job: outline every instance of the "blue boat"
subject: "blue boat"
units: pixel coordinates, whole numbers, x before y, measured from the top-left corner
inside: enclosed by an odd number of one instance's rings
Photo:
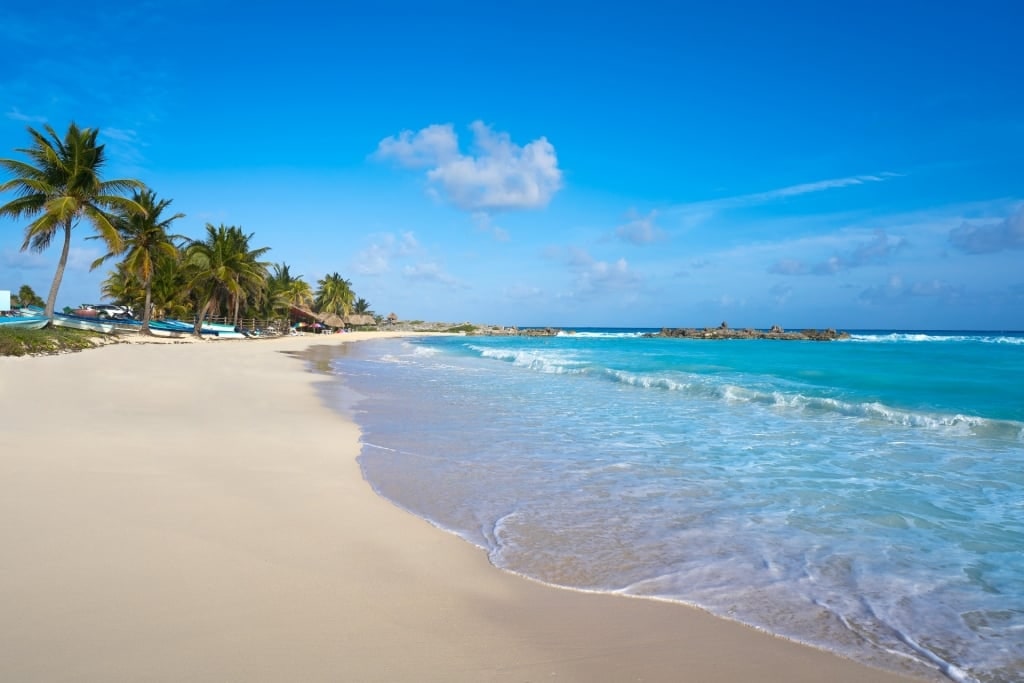
[[[20,316],[0,317],[0,329],[25,329],[32,330],[44,328],[49,321],[45,316],[34,316],[18,315]]]

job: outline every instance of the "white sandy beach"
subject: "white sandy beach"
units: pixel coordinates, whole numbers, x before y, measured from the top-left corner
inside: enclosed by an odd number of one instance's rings
[[[71,355],[0,359],[0,678],[5,681],[765,681],[909,681],[679,605],[555,589],[492,568],[483,552],[380,499],[363,480],[357,464],[358,428],[321,403],[306,363],[285,353],[316,345],[346,343],[384,334],[359,333],[253,341],[179,344],[120,344]]]

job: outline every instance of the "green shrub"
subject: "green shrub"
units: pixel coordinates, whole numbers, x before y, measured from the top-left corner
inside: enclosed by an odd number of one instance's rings
[[[47,328],[39,330],[9,329],[0,328],[0,356],[48,355],[92,348],[97,345],[94,340],[94,334],[85,331],[63,328]]]

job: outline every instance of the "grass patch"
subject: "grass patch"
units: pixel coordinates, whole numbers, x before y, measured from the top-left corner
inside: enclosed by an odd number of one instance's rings
[[[10,329],[0,329],[0,356],[49,355],[77,351],[92,348],[99,345],[94,341],[95,333],[79,330],[57,327],[38,330]]]

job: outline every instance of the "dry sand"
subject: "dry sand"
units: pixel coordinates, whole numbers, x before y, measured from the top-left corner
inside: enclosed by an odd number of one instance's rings
[[[701,681],[894,681],[905,680],[678,605],[550,588],[494,569],[481,551],[378,498],[360,476],[357,427],[322,404],[305,363],[286,354],[315,344],[352,342],[368,335],[358,334],[259,341],[115,345],[74,355],[0,360],[0,681]]]

